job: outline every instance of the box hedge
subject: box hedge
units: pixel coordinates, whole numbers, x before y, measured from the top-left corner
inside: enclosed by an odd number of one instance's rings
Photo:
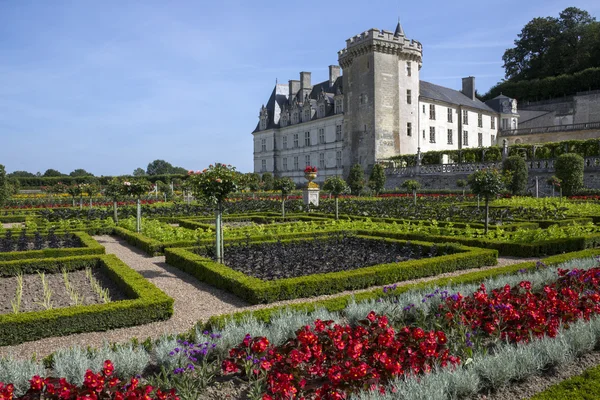
[[[91,236],[84,232],[72,232],[78,239],[82,247],[72,248],[50,248],[39,250],[18,251],[8,252],[0,252],[0,261],[5,261],[23,259],[50,258],[80,256],[84,255],[101,254],[105,254],[105,248],[92,238]]]
[[[310,312],[320,308],[324,308],[330,311],[340,311],[344,309],[353,301],[359,302],[378,299],[386,295],[381,287],[373,290],[347,295],[338,296],[330,299],[309,301],[253,310],[243,311],[210,317],[207,321],[200,321],[197,326],[202,330],[222,329],[229,320],[241,321],[250,316],[266,323],[270,322],[272,316],[284,309],[304,310]],[[538,267],[538,263],[529,261],[510,265],[464,273],[450,277],[442,277],[421,282],[398,286],[393,293],[398,294],[414,290],[420,290],[451,285],[478,283],[486,279],[509,274],[516,274],[523,270],[531,270]],[[579,259],[600,256],[600,249],[589,249],[565,254],[550,256],[539,261],[547,266],[558,265],[574,259]]]
[[[265,281],[249,276],[194,253],[192,248],[170,248],[165,250],[167,263],[215,287],[228,291],[253,304],[266,303],[282,300],[333,294],[346,290],[362,289],[377,285],[386,284],[470,268],[475,268],[496,263],[497,254],[496,250],[478,249],[461,246],[452,246],[457,253],[429,258],[377,265],[347,271],[319,274],[269,281]],[[430,242],[411,242],[411,244],[430,248],[434,244]],[[354,232],[362,237],[373,239],[373,236],[361,231]],[[405,243],[405,241],[388,238],[382,236],[380,239]]]
[[[58,259],[23,260],[4,262],[0,262],[0,272],[5,275],[21,272],[28,273],[35,271],[56,272],[63,267],[70,271],[91,267],[100,269],[106,276],[112,280],[129,299],[102,304],[84,305],[15,314],[0,314],[0,346],[7,346],[48,337],[61,336],[82,332],[103,331],[125,327],[139,325],[170,318],[173,312],[173,300],[136,271],[130,268],[113,255],[68,257]]]

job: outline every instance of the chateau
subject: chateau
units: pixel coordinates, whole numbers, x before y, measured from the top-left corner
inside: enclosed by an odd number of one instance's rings
[[[322,181],[331,175],[347,176],[351,166],[358,163],[368,172],[375,163],[395,155],[416,153],[434,150],[454,150],[463,148],[489,146],[496,143],[499,129],[516,129],[518,125],[518,114],[515,100],[502,96],[484,103],[475,97],[475,77],[463,78],[461,92],[420,80],[423,49],[421,42],[407,38],[399,22],[394,32],[372,29],[346,40],[346,47],[338,52],[339,66],[329,65],[329,79],[313,85],[310,72],[300,72],[300,80],[291,80],[287,84],[276,84],[266,104],[261,107],[257,127],[252,133],[254,137],[254,171],[258,173],[270,172],[278,176],[289,176],[297,182],[304,182],[304,167],[314,164],[319,170],[317,181]]]

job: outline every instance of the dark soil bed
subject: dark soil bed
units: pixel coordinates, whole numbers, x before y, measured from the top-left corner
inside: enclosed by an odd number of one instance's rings
[[[23,292],[19,312],[40,311],[47,309],[42,304],[44,300],[44,290],[40,274],[28,274],[23,276]],[[88,279],[84,270],[68,273],[68,281],[75,292],[80,296],[81,304],[86,305],[103,303],[103,301],[93,288]],[[50,299],[53,308],[62,308],[76,305],[66,288],[62,273],[45,275],[48,286],[52,293]],[[17,277],[0,278],[0,314],[14,313],[11,303],[15,298],[17,285]],[[123,300],[127,298],[112,281],[98,270],[93,270],[93,276],[99,282],[101,287],[108,290],[111,301]]]
[[[435,246],[431,248],[424,248],[407,243],[387,242],[383,240],[361,238],[343,235],[321,240],[308,240],[304,241],[252,244],[244,243],[225,247],[224,254],[224,263],[229,267],[250,276],[265,280],[271,280],[296,277],[322,273],[345,271],[381,264],[404,261],[441,255]],[[212,258],[213,248],[208,247],[198,250],[198,254]]]
[[[40,250],[50,248],[75,248],[82,247],[82,244],[79,238],[71,233],[59,234],[50,233],[46,234],[41,234],[37,231],[32,235],[27,235],[24,229],[20,235],[14,235],[9,230],[0,240],[0,252],[28,251],[33,250]]]

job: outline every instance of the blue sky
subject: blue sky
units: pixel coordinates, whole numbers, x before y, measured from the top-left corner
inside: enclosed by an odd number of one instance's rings
[[[8,171],[23,170],[35,172],[53,168],[65,173],[81,167],[97,175],[126,174],[159,158],[189,169],[201,169],[214,162],[231,163],[244,172],[252,170],[252,131],[257,124],[260,105],[266,102],[277,78],[281,82],[299,78],[299,71],[312,71],[313,83],[327,79],[327,65],[337,64],[337,51],[344,47],[347,38],[371,28],[393,30],[399,16],[407,36],[421,42],[425,51],[421,79],[458,89],[463,76],[475,75],[478,91],[484,92],[504,77],[501,57],[526,22],[537,16],[555,16],[567,6],[576,6],[600,17],[600,3],[596,0],[579,1],[521,0],[486,1],[481,0],[409,2],[396,0],[360,1],[230,1],[212,2],[192,1],[76,0],[70,1],[0,0],[0,161]]]

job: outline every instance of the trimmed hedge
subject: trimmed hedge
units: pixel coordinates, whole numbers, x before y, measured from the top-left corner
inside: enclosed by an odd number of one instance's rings
[[[450,236],[442,236],[413,233],[393,233],[373,231],[369,234],[377,236],[392,236],[399,239],[412,240],[426,240],[438,242],[450,242],[459,243],[467,246],[497,250],[499,255],[503,256],[526,257],[538,257],[582,250],[600,246],[600,234],[551,240],[529,243],[519,243],[495,241],[487,239],[471,238],[465,238]]]
[[[200,321],[196,326],[202,330],[222,329],[229,320],[239,321],[251,316],[266,323],[270,322],[272,316],[285,309],[305,310],[310,313],[322,307],[330,311],[340,311],[344,309],[352,302],[359,302],[378,299],[386,295],[381,287],[370,291],[335,297],[330,299],[313,301],[277,306],[249,311],[243,311],[210,317],[206,322]],[[523,270],[529,270],[537,268],[537,262],[523,262],[506,266],[465,273],[451,277],[438,278],[424,282],[414,283],[397,287],[394,293],[398,294],[414,290],[428,289],[434,287],[474,283],[478,283],[485,279],[510,274],[518,273]],[[589,249],[581,251],[547,257],[541,260],[547,266],[557,265],[574,259],[594,257],[600,255],[600,249]]]
[[[0,314],[0,346],[14,345],[23,342],[36,340],[47,337],[61,336],[84,332],[101,331],[144,324],[170,318],[173,312],[173,299],[168,296],[137,272],[126,265],[114,255],[74,257],[59,259],[47,259],[0,262],[0,270],[4,273],[39,271],[55,272],[63,266],[71,271],[87,267],[100,268],[130,299],[103,304],[85,305],[16,314]]]
[[[459,253],[423,259],[377,265],[352,270],[267,281],[262,280],[249,276],[194,253],[188,248],[170,248],[165,250],[167,263],[215,287],[228,291],[253,304],[266,303],[282,300],[331,294],[347,290],[353,290],[435,275],[442,273],[495,264],[497,260],[497,252],[493,250],[479,249],[457,246],[456,249]],[[430,247],[434,244],[430,242],[411,242],[411,244]],[[355,231],[355,234],[373,239],[371,234],[362,231]],[[380,237],[385,240],[399,241],[382,233]]]
[[[26,215],[11,215],[1,216],[0,214],[0,223],[14,223],[25,222],[27,217]]]
[[[51,248],[40,250],[19,251],[7,252],[0,252],[0,261],[4,261],[26,259],[51,258],[66,257],[99,254],[105,254],[105,248],[92,238],[91,236],[84,232],[73,232],[71,233],[79,238],[82,247],[76,248]]]

